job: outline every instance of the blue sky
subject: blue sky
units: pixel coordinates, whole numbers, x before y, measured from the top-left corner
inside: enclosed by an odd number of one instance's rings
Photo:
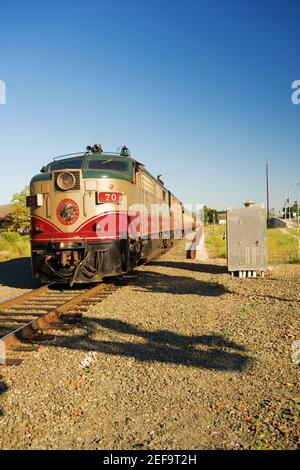
[[[300,146],[300,107],[291,103],[291,83],[299,78],[300,1],[258,0],[108,0],[12,1],[0,3],[0,79],[6,82],[6,105],[0,105],[1,204],[9,202],[12,193],[20,190],[41,167],[56,155],[83,150],[86,145],[100,142],[105,150],[112,151],[125,143],[137,159],[143,162],[154,175],[162,174],[166,185],[186,203],[201,203],[221,209],[240,205],[246,199],[251,198],[258,202],[265,201],[265,159],[269,158],[271,207],[281,208],[289,186],[292,198],[296,199],[296,185],[300,180],[299,162]]]

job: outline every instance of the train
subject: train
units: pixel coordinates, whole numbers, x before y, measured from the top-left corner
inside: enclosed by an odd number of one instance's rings
[[[104,152],[100,144],[86,147],[85,151],[56,157],[49,163],[42,167],[41,171],[30,180],[30,194],[26,200],[26,205],[30,208],[31,224],[30,236],[32,269],[33,276],[40,279],[41,283],[59,282],[68,284],[101,282],[103,278],[122,275],[129,272],[140,263],[171,247],[177,239],[182,238],[184,229],[194,227],[194,215],[186,211],[182,202],[170,191],[166,188],[161,176],[155,177],[147,171],[144,165],[131,156],[128,148],[124,145],[118,152]]]

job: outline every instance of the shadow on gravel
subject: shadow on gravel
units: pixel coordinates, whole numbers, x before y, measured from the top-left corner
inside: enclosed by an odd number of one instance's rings
[[[40,286],[40,282],[36,279],[32,279],[31,265],[31,261],[29,257],[24,258],[19,258],[1,262],[0,265],[0,285],[17,288],[32,289],[36,287]]]
[[[87,351],[95,351],[109,355],[131,357],[142,362],[158,362],[168,364],[175,364],[190,367],[224,371],[241,371],[250,363],[250,359],[245,353],[245,348],[219,335],[209,335],[193,336],[181,335],[165,330],[159,331],[147,331],[125,322],[108,318],[99,319],[93,318],[84,321],[88,334],[72,338],[60,336],[56,338],[56,346]],[[122,335],[127,335],[131,337],[125,342],[118,340],[100,341],[93,338],[95,332],[100,332],[105,336],[107,330]],[[144,339],[147,342],[132,342],[132,336]]]
[[[6,384],[1,380],[1,377],[0,380],[0,396],[7,391],[8,388]],[[0,417],[4,415],[3,411],[0,407]]]
[[[198,261],[197,263],[185,262],[161,261],[160,260],[156,261],[148,262],[148,266],[156,266],[173,268],[186,270],[189,271],[208,273],[217,274],[221,274],[228,273],[227,267],[220,265],[200,263],[202,262]]]
[[[150,292],[169,293],[179,295],[187,295],[194,294],[204,296],[220,296],[229,291],[221,284],[196,280],[194,278],[186,276],[175,276],[149,271],[140,272],[129,274],[126,278],[127,283],[133,285],[136,283],[136,290],[146,290]],[[137,273],[138,274],[137,283],[135,278]]]

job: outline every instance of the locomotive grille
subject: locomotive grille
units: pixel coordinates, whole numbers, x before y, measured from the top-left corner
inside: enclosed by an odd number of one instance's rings
[[[79,190],[80,188],[80,171],[73,171],[65,170],[67,171],[63,171],[55,173],[55,190],[58,191],[64,191],[58,186],[57,182],[59,175],[60,175],[66,172],[71,173],[74,177],[75,179],[75,183],[71,190]]]

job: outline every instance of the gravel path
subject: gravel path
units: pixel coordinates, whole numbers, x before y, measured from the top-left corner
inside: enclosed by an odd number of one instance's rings
[[[0,262],[0,302],[3,302],[11,298],[18,296],[39,286],[39,281],[32,278],[31,269],[31,264],[29,258],[20,258],[11,260]]]
[[[79,327],[71,333],[57,332],[55,339],[41,346],[39,351],[30,353],[20,367],[2,367],[0,383],[0,449],[204,449],[299,448],[300,426],[300,411],[299,369],[291,363],[291,343],[300,336],[299,293],[300,266],[292,265],[272,268],[264,279],[234,279],[225,272],[224,260],[186,260],[182,241],[158,260],[144,266],[128,277],[128,285],[89,310]],[[1,283],[16,289],[16,280]]]

